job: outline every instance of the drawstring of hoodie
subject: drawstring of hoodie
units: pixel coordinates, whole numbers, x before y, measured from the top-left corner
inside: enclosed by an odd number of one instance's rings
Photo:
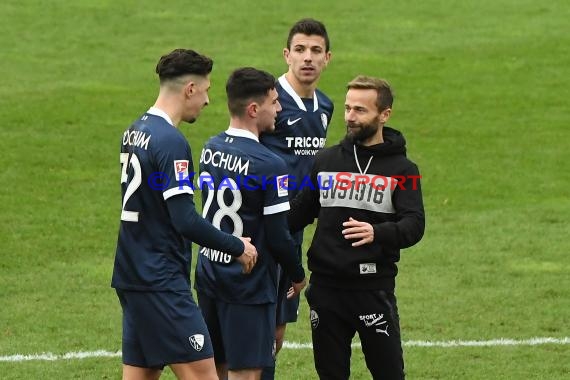
[[[368,162],[366,167],[365,167],[364,171],[362,171],[357,155],[356,149],[356,145],[354,144],[353,146],[354,156],[358,169],[361,175],[365,175],[367,172],[374,156],[371,156]]]

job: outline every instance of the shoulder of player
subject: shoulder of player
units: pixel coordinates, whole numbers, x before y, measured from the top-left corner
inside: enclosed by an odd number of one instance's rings
[[[149,116],[148,119],[140,121],[141,128],[147,129],[152,135],[156,139],[181,139],[186,140],[186,139],[179,129],[175,127],[161,117],[155,115],[145,114]]]
[[[210,137],[203,146],[203,150],[209,150],[239,157],[245,160],[260,159],[266,151],[272,152],[270,150],[260,143],[252,139],[238,136],[229,135],[223,132],[220,134]]]
[[[258,165],[262,166],[262,169],[265,171],[276,174],[282,172],[287,172],[287,165],[283,158],[268,148],[261,144],[261,145],[257,151],[254,154],[253,158],[255,158]]]
[[[315,91],[318,97],[320,105],[325,107],[329,107],[332,109],[334,108],[334,104],[330,98],[323,92],[317,88]]]
[[[145,114],[135,121],[130,128],[124,131],[122,139],[124,144],[126,140],[135,145],[145,145],[151,149],[156,149],[163,146],[167,146],[171,144],[187,144],[187,141],[183,134],[176,128],[161,118],[153,115]]]
[[[254,150],[253,148],[251,152],[248,152],[253,158],[258,159],[265,162],[271,162],[271,161],[276,159],[281,160],[281,157],[266,146],[259,142],[254,145]]]
[[[190,146],[188,141],[181,131],[165,121],[164,122],[155,124],[149,128],[151,135],[149,147],[152,151],[156,153],[160,151],[169,151],[182,149],[185,150],[189,150]]]
[[[278,99],[282,109],[281,113],[284,111],[299,111],[301,110],[297,104],[297,103],[290,94],[285,91],[282,91],[278,93]]]
[[[207,148],[217,144],[223,142],[226,135],[224,133],[220,133],[220,134],[215,135],[208,138],[204,144],[204,148]]]

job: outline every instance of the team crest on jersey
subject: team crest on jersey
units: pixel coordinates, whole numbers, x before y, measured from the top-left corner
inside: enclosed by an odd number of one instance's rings
[[[325,113],[321,113],[321,120],[323,128],[326,130],[328,126],[328,118],[326,114]]]
[[[174,160],[174,171],[177,179],[183,177],[181,178],[186,178],[188,177],[188,173],[189,161],[187,160]]]
[[[201,351],[204,345],[204,339],[205,341],[204,335],[200,334],[195,334],[189,337],[189,341],[193,348],[197,351]]]
[[[280,197],[287,196],[288,194],[288,175],[281,175],[283,176],[278,176],[276,177],[277,187],[277,195]]]

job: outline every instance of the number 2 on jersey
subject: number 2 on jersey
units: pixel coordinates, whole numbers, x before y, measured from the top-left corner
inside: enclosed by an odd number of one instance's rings
[[[121,173],[121,183],[128,183],[123,199],[122,205],[121,218],[122,221],[134,222],[138,222],[139,212],[125,210],[125,206],[128,200],[141,184],[142,180],[141,167],[140,162],[136,154],[131,154],[129,161],[129,153],[120,153]],[[127,168],[129,165],[133,168],[134,174],[130,182],[128,180]]]

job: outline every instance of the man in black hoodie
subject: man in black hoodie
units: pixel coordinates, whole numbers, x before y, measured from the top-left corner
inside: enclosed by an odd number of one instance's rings
[[[308,266],[311,272],[310,284],[305,293],[309,305],[315,366],[320,379],[348,379],[350,374],[351,341],[356,332],[359,334],[366,363],[374,379],[404,379],[404,367],[396,299],[394,293],[400,250],[416,244],[423,236],[425,222],[418,167],[406,157],[405,139],[400,132],[385,126],[391,114],[393,97],[390,86],[386,81],[372,77],[358,76],[348,84],[345,105],[346,138],[339,144],[319,152],[312,170],[310,181],[293,201],[289,219],[291,231],[300,230],[318,218],[316,230],[308,254]]]

